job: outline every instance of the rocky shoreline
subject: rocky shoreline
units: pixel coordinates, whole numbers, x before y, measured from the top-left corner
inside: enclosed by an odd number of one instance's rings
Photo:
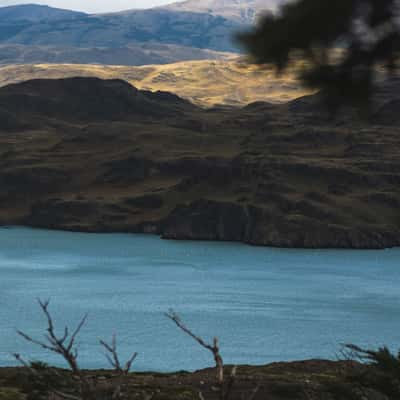
[[[232,204],[223,204],[200,200],[193,204],[177,206],[165,220],[139,223],[131,226],[123,225],[116,225],[108,226],[99,222],[92,225],[71,224],[67,220],[65,225],[54,223],[57,219],[46,211],[46,215],[36,216],[31,216],[21,221],[10,221],[3,225],[16,225],[53,230],[60,230],[87,233],[126,233],[153,234],[167,240],[212,241],[238,242],[250,245],[281,248],[314,249],[350,249],[381,250],[391,248],[400,247],[400,231],[372,231],[352,229],[315,223],[302,224],[298,221],[289,222],[277,219],[273,222],[258,209],[242,209]],[[207,207],[198,209],[202,202],[207,203]],[[229,214],[233,210],[237,210],[239,214]]]

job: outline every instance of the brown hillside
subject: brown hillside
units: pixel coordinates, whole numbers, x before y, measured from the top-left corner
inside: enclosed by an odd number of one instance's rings
[[[251,244],[295,247],[328,247],[379,248],[400,245],[400,139],[398,122],[397,81],[392,81],[381,94],[385,100],[377,109],[369,122],[361,121],[352,110],[343,110],[334,118],[325,113],[318,95],[301,98],[285,104],[254,103],[241,109],[227,108],[201,109],[169,93],[140,91],[121,81],[104,81],[97,79],[78,78],[61,80],[37,80],[0,88],[0,183],[2,188],[0,218],[4,224],[19,224],[51,228],[90,231],[154,232],[168,238],[244,241]]]

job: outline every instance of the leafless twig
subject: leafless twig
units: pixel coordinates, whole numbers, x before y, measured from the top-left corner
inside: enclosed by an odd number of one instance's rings
[[[204,348],[210,351],[213,355],[215,363],[217,370],[217,381],[220,386],[224,383],[224,366],[222,357],[220,353],[218,337],[214,337],[212,345],[207,343],[200,337],[196,335],[183,323],[178,314],[171,310],[165,314],[167,318],[173,321],[180,329],[191,337],[196,341]]]
[[[83,317],[76,328],[71,335],[70,335],[68,326],[64,328],[63,336],[59,337],[56,335],[52,317],[48,309],[49,305],[49,300],[43,302],[39,298],[38,302],[47,320],[47,333],[45,336],[46,341],[41,341],[33,338],[22,331],[18,330],[17,333],[26,340],[39,346],[46,350],[56,353],[62,356],[63,358],[68,364],[74,374],[79,375],[81,374],[77,361],[78,355],[78,350],[75,346],[76,337],[79,333],[86,322],[87,318],[87,314]]]
[[[237,368],[235,365],[232,369],[228,380],[225,379],[224,372],[224,366],[223,359],[220,353],[219,343],[218,338],[214,337],[212,344],[207,343],[199,336],[193,333],[183,322],[177,313],[171,310],[166,314],[166,317],[173,321],[182,331],[191,337],[204,348],[212,353],[215,363],[217,371],[217,380],[219,396],[219,400],[229,400],[233,386],[236,380]],[[248,400],[254,400],[261,386],[260,384],[257,384],[252,391],[247,399]],[[200,400],[204,400],[203,392],[202,394],[201,390],[198,394]]]
[[[122,398],[122,385],[123,383],[121,378],[127,376],[131,369],[132,365],[138,354],[137,352],[133,353],[123,367],[121,364],[117,350],[117,341],[115,333],[112,338],[111,344],[109,344],[103,340],[99,340],[100,343],[107,352],[106,355],[107,360],[117,373],[118,374],[117,379],[112,397],[113,400]]]
[[[133,353],[124,366],[122,366],[119,357],[117,350],[117,343],[116,336],[114,333],[111,344],[109,344],[103,340],[99,340],[100,344],[104,347],[107,352],[106,357],[108,361],[115,370],[122,375],[126,375],[130,372],[132,365],[138,354],[137,352]]]
[[[227,400],[229,396],[235,379],[236,373],[236,368],[234,367],[229,381],[226,388],[225,386],[224,367],[223,359],[220,353],[219,342],[217,337],[214,337],[212,344],[206,343],[203,339],[192,332],[183,322],[177,313],[171,310],[165,314],[167,318],[174,322],[181,330],[191,337],[204,348],[211,352],[213,356],[215,363],[217,371],[217,381],[220,400]],[[199,393],[200,399],[203,395]]]
[[[50,300],[44,301],[38,299],[39,305],[47,320],[47,325],[45,337],[45,342],[34,338],[22,331],[18,330],[17,333],[27,341],[37,345],[46,350],[60,355],[67,363],[74,375],[78,377],[80,384],[81,400],[91,400],[93,397],[93,390],[92,383],[86,379],[85,375],[80,369],[77,361],[78,357],[78,350],[75,343],[78,335],[87,320],[87,314],[82,318],[74,331],[70,334],[69,328],[65,327],[62,336],[57,336],[54,325],[53,319],[49,311]],[[58,392],[57,393],[53,392],[57,395],[66,399],[70,399],[75,397],[69,394]],[[22,362],[22,359],[20,355],[15,355],[16,359]]]

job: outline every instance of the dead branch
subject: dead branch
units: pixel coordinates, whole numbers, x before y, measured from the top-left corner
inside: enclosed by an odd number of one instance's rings
[[[219,396],[219,400],[229,400],[233,386],[236,380],[237,367],[233,366],[228,380],[226,381],[224,374],[224,366],[223,359],[220,353],[218,338],[215,337],[212,344],[208,344],[199,336],[193,333],[183,322],[177,313],[171,310],[167,313],[165,313],[166,317],[173,321],[182,331],[191,337],[204,348],[211,352],[213,355],[217,371],[217,380]],[[257,384],[252,391],[247,399],[248,400],[254,400],[261,386]],[[203,392],[199,391],[198,394],[200,400],[204,400]]]
[[[13,357],[24,367],[28,369],[33,372],[36,372],[31,366],[29,362],[28,362],[18,353],[12,353]]]
[[[200,337],[196,335],[183,323],[178,314],[172,310],[165,314],[167,318],[171,320],[184,332],[191,337],[196,341],[204,348],[210,351],[213,355],[215,363],[217,370],[217,381],[219,385],[224,385],[224,366],[222,357],[220,353],[218,337],[214,337],[212,345],[207,343]]]
[[[84,374],[80,369],[77,361],[78,357],[78,350],[75,344],[77,336],[86,322],[87,318],[87,314],[83,317],[71,335],[68,327],[65,327],[62,336],[57,336],[54,325],[53,318],[49,311],[50,300],[44,301],[38,299],[39,305],[47,320],[47,325],[45,337],[45,342],[34,338],[22,331],[18,330],[17,333],[27,341],[32,343],[46,350],[60,355],[67,363],[74,375],[78,377],[80,384],[81,400],[89,400],[93,398],[93,390],[92,383],[87,380]],[[58,393],[52,392],[55,394],[66,399],[72,399],[74,396],[65,393],[57,392]],[[15,355],[16,359],[22,362],[21,356]]]
[[[165,314],[167,318],[174,322],[181,330],[191,337],[196,341],[204,348],[211,352],[213,356],[215,363],[217,371],[217,377],[218,389],[220,396],[220,400],[227,400],[226,394],[229,394],[235,378],[235,374],[231,375],[230,383],[228,383],[228,391],[225,390],[224,368],[223,359],[220,353],[219,342],[217,337],[214,337],[212,345],[207,343],[200,337],[196,335],[183,323],[178,314],[172,310]],[[234,371],[236,374],[236,369]]]
[[[103,340],[99,340],[100,343],[106,351],[106,357],[108,361],[117,373],[119,378],[115,383],[115,388],[112,395],[112,399],[118,399],[122,398],[122,386],[123,382],[120,378],[127,376],[131,369],[132,365],[138,354],[137,352],[133,353],[131,357],[127,361],[123,367],[121,363],[118,355],[117,346],[117,341],[115,333],[112,338],[111,344],[109,344]]]
[[[45,340],[36,339],[24,332],[19,330],[16,332],[25,340],[38,346],[48,351],[58,354],[66,361],[74,376],[78,379],[80,386],[80,392],[79,397],[71,394],[52,389],[50,394],[55,398],[60,398],[68,400],[93,400],[97,399],[98,383],[96,379],[92,379],[79,368],[78,361],[78,350],[76,344],[76,340],[87,319],[87,314],[82,318],[76,328],[72,331],[66,326],[63,331],[62,335],[57,335],[52,316],[49,310],[49,300],[45,301],[38,300],[39,305],[47,321]],[[136,352],[127,360],[125,364],[121,364],[117,349],[117,342],[116,335],[113,335],[111,343],[100,340],[100,344],[106,351],[106,358],[117,374],[114,378],[112,400],[123,398],[121,391],[123,380],[131,370],[133,363],[137,356]],[[13,354],[17,361],[34,373],[38,375],[38,372],[18,354]]]
[[[117,350],[117,343],[116,336],[114,333],[111,344],[109,344],[103,340],[99,340],[100,343],[104,348],[107,352],[106,357],[111,366],[115,369],[115,371],[122,375],[126,375],[130,372],[132,365],[138,354],[137,352],[133,353],[124,366],[122,366],[119,357]]]
[[[46,350],[59,354],[68,364],[74,374],[81,375],[81,373],[77,362],[78,354],[78,350],[75,346],[75,341],[77,336],[87,320],[87,314],[82,318],[72,335],[69,334],[69,328],[65,326],[63,336],[59,337],[56,335],[54,326],[53,319],[48,309],[49,305],[49,300],[43,302],[39,298],[38,302],[47,320],[47,333],[45,336],[46,342],[35,339],[28,335],[22,331],[18,330],[17,333],[26,340],[41,347]]]

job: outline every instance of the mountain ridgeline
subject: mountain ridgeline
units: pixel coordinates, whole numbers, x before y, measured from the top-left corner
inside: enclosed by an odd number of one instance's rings
[[[207,59],[225,57],[220,52],[236,52],[240,51],[234,39],[235,34],[248,28],[265,8],[274,9],[281,0],[275,0],[265,3],[258,0],[239,0],[235,1],[217,0],[204,0],[195,2],[189,1],[167,6],[141,10],[131,10],[115,13],[93,15],[37,5],[24,5],[4,7],[0,8],[0,64],[27,62],[36,63],[55,62],[78,63],[95,63],[129,65],[159,64],[190,59]]]
[[[166,238],[240,241],[252,244],[291,247],[383,248],[400,245],[400,191],[400,155],[398,79],[382,86],[371,121],[363,121],[350,109],[344,109],[334,117],[325,113],[319,95],[305,97],[280,105],[257,102],[242,108],[200,108],[170,93],[140,91],[123,81],[92,78],[71,78],[58,80],[33,80],[0,88],[0,181],[2,188],[0,217],[1,223],[92,232],[146,232],[158,234]]]
[[[43,6],[28,5],[0,8],[0,38],[2,43],[14,43],[28,45],[51,45],[85,47],[120,47],[139,42],[154,42],[185,45],[201,48],[206,48],[218,50],[231,50],[235,49],[228,36],[241,26],[239,22],[206,12],[177,11],[161,8],[128,11],[117,13],[92,15],[58,10]]]
[[[47,21],[54,21],[74,19],[85,17],[87,14],[80,12],[55,8],[47,6],[34,4],[27,4],[23,5],[0,7],[0,21],[5,22],[18,24],[27,23],[39,23]]]
[[[169,11],[162,8],[121,13],[98,15],[84,15],[79,17],[63,19],[46,19],[42,21],[33,22],[25,20],[0,20],[0,38],[2,43],[27,45],[89,47],[109,47],[113,48],[127,46],[133,43],[153,42],[180,45],[224,51],[231,51],[236,49],[230,37],[233,33],[241,28],[240,24],[222,17],[208,14]]]

